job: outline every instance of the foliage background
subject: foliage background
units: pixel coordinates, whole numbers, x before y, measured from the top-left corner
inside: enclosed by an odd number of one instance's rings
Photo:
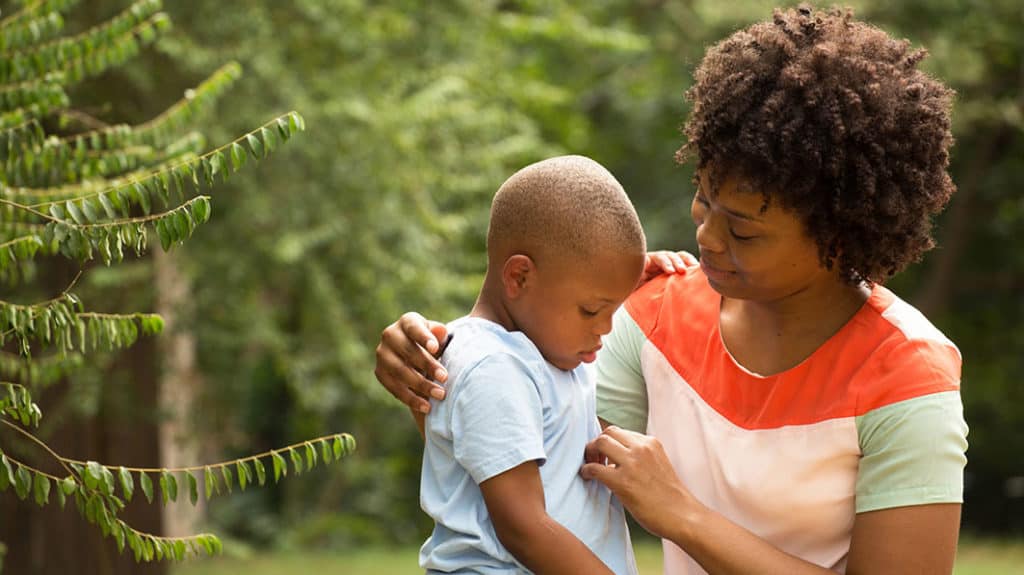
[[[189,422],[212,460],[328,433],[347,430],[359,439],[359,454],[343,464],[267,489],[212,502],[208,517],[221,531],[254,544],[341,546],[373,542],[416,542],[429,528],[418,507],[419,439],[406,412],[376,385],[371,369],[379,330],[409,308],[445,320],[467,311],[482,276],[486,210],[495,187],[521,165],[557,153],[586,153],[611,168],[636,202],[653,248],[694,249],[693,230],[687,215],[692,168],[673,165],[672,154],[682,141],[678,129],[688,110],[681,97],[705,48],[739,27],[770,16],[773,3],[749,0],[726,3],[708,0],[496,1],[231,0],[224,2],[178,0],[166,3],[177,29],[129,66],[81,86],[73,99],[102,121],[144,122],[227,59],[241,61],[246,73],[205,131],[213,141],[225,141],[279,110],[299,109],[309,130],[265,166],[216,188],[214,225],[200,228],[177,260],[193,285],[181,320],[194,331],[202,394]],[[957,89],[952,172],[960,190],[938,224],[939,249],[891,283],[896,292],[920,307],[964,352],[963,396],[971,429],[965,524],[971,529],[1020,534],[1024,531],[1024,363],[1024,129],[1024,11],[1018,1],[916,0],[896,3],[864,0],[851,3],[861,17],[931,50],[924,67]],[[117,402],[117,388],[98,385],[98,377],[74,383],[69,417],[89,417]],[[144,303],[150,269],[142,262],[95,278],[93,287],[117,286]],[[124,6],[117,0],[92,0],[73,12],[86,20],[108,16]]]

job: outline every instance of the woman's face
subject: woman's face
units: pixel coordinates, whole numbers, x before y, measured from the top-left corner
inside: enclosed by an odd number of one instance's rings
[[[764,194],[740,178],[730,176],[720,182],[717,193],[713,193],[707,171],[700,174],[699,186],[691,206],[691,215],[697,228],[696,237],[699,248],[701,266],[711,286],[724,297],[768,302],[774,301],[799,293],[821,282],[834,283],[840,278],[835,270],[826,270],[820,263],[817,244],[807,233],[805,227],[796,215],[771,203],[763,212]]]

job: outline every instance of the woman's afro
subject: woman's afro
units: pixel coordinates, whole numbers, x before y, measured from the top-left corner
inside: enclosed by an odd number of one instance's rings
[[[797,214],[818,245],[823,266],[837,266],[849,282],[881,282],[917,260],[932,247],[931,221],[948,201],[955,188],[946,170],[952,141],[949,115],[953,91],[916,68],[927,53],[855,19],[849,10],[818,11],[806,6],[784,11],[776,10],[772,21],[759,23],[737,32],[711,48],[696,71],[695,84],[686,94],[695,106],[683,130],[688,142],[676,153],[679,162],[696,155],[698,171],[708,171],[713,183],[728,173],[745,178],[765,193],[765,199]]]

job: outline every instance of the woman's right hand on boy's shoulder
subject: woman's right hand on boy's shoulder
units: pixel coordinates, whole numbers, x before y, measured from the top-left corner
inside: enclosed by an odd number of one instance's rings
[[[448,375],[434,355],[448,334],[444,324],[429,320],[415,312],[407,312],[381,332],[381,340],[376,349],[376,362],[375,375],[379,382],[394,396],[415,412],[428,413],[430,409],[428,397],[443,399],[445,391],[437,382],[444,383]]]

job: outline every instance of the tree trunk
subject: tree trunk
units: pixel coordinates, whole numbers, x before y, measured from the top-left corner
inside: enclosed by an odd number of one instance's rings
[[[154,250],[156,310],[165,320],[164,334],[159,338],[158,347],[162,368],[159,380],[159,407],[161,415],[158,427],[162,467],[170,468],[197,465],[202,455],[199,443],[191,432],[189,417],[193,413],[199,378],[195,363],[195,338],[181,318],[187,317],[190,282],[179,268],[177,253],[166,253],[161,250]],[[205,511],[205,500],[201,497],[193,508],[183,496],[177,504],[166,508],[163,518],[164,534],[177,537],[194,534]]]

